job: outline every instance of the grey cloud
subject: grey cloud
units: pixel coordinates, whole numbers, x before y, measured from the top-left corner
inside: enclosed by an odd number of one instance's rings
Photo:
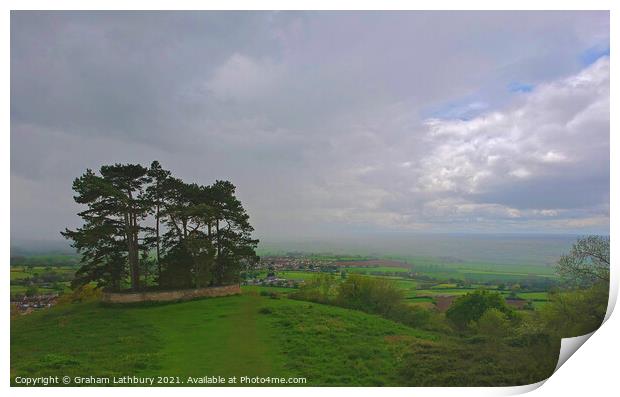
[[[604,61],[583,70],[582,52],[609,42],[609,13],[605,12],[176,12],[13,12],[11,18],[11,238],[57,239],[59,228],[75,221],[70,182],[86,168],[112,162],[146,162],[157,159],[184,179],[205,183],[226,177],[236,184],[255,224],[258,237],[302,236],[332,227],[346,234],[357,229],[474,230],[482,225],[489,230],[538,229],[577,231],[587,228],[606,228],[604,210],[609,207],[609,83]],[[436,128],[455,129],[446,135],[430,134],[426,111],[463,100],[486,104],[482,114],[468,122],[438,119]],[[515,81],[536,85],[535,92],[515,95],[506,88]],[[602,79],[571,86],[566,79],[587,74]],[[513,120],[474,127],[495,114]],[[477,132],[478,139],[463,133],[463,125]],[[528,122],[516,120],[516,111],[528,114]],[[514,139],[510,128],[527,129]]]

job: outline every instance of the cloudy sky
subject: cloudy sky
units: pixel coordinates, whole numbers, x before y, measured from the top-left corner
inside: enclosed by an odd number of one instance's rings
[[[260,238],[270,240],[392,231],[407,232],[490,232],[609,233],[609,14],[605,12],[309,12],[208,12],[122,13],[12,12],[11,23],[11,241],[60,239],[59,230],[78,224],[71,188],[72,180],[86,169],[117,162],[149,162],[155,158],[184,180],[208,184],[219,178],[233,181]]]

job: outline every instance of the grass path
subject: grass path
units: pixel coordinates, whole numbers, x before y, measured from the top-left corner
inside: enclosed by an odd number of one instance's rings
[[[282,372],[277,359],[275,350],[270,345],[269,330],[257,322],[259,300],[247,295],[221,299],[211,299],[158,307],[157,310],[144,310],[140,313],[142,321],[149,322],[156,328],[162,347],[158,354],[161,368],[174,369],[168,375],[196,376],[196,377],[217,375],[226,377],[235,376],[267,376]],[[149,371],[160,375],[162,371]]]

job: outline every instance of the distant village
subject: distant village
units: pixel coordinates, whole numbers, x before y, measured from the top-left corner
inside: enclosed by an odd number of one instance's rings
[[[58,298],[58,294],[54,293],[55,294],[46,294],[29,296],[25,295],[17,295],[11,298],[11,308],[20,314],[28,314],[35,310],[40,309],[48,308],[56,304]]]
[[[300,255],[290,255],[288,256],[267,256],[262,258],[257,266],[254,270],[246,272],[242,285],[266,286],[290,288],[296,288],[303,284],[303,280],[291,280],[279,277],[277,273],[289,271],[297,271],[323,273],[330,273],[339,274],[347,271],[344,268],[353,266],[357,268],[373,268],[377,266],[391,266],[406,267],[411,266],[406,263],[398,261],[386,260],[335,260],[321,259]],[[412,272],[399,272],[397,276],[404,277],[411,277],[420,276]],[[375,275],[396,275],[391,272],[370,271],[368,274]]]
[[[246,279],[242,281],[242,285],[264,286],[288,288],[297,288],[305,281],[301,280],[292,280],[278,277],[276,272],[289,271],[322,272],[337,272],[338,268],[333,261],[321,260],[304,257],[288,257],[290,256],[280,257],[271,256],[262,258],[255,270],[246,273]],[[258,276],[266,271],[266,276],[260,277]]]

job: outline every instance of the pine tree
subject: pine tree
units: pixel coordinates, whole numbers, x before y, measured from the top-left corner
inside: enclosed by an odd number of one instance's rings
[[[155,224],[155,233],[156,259],[157,270],[158,278],[161,277],[161,248],[160,227],[162,219],[162,207],[163,207],[166,194],[166,182],[171,175],[170,171],[164,170],[158,161],[152,161],[148,174],[152,179],[152,184],[147,189],[148,197],[154,210]]]
[[[82,259],[84,268],[81,274],[93,274],[85,269],[95,269],[103,266],[121,266],[121,257],[125,257],[128,266],[131,288],[137,291],[140,287],[140,272],[139,253],[141,249],[140,234],[146,230],[140,223],[148,213],[149,207],[144,195],[144,187],[151,180],[147,175],[147,169],[139,165],[129,164],[125,165],[118,164],[111,166],[102,166],[100,170],[101,176],[97,176],[90,170],[74,181],[73,188],[78,194],[73,197],[77,203],[87,205],[87,209],[77,214],[85,220],[84,226],[73,231],[67,229],[62,235],[74,241],[73,246],[83,255]],[[124,269],[115,269],[112,273],[119,275],[123,274]]]
[[[255,249],[259,241],[252,238],[253,229],[249,222],[249,217],[235,193],[236,187],[228,181],[217,181],[211,186],[188,184],[173,176],[155,160],[149,169],[135,164],[102,166],[99,175],[90,170],[74,181],[73,188],[77,194],[74,198],[77,203],[86,205],[87,209],[78,214],[84,221],[83,226],[74,230],[65,230],[62,234],[73,241],[73,245],[82,255],[82,265],[76,276],[75,285],[96,281],[99,285],[118,290],[122,288],[128,276],[131,289],[136,290],[147,286],[156,267],[158,286],[165,288],[188,288],[239,282],[239,271],[258,262]],[[155,227],[147,226],[152,219]],[[150,255],[155,249],[155,259]]]

